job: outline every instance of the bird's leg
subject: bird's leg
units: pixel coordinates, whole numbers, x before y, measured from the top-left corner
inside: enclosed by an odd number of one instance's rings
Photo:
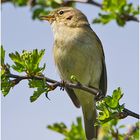
[[[66,83],[63,79],[61,82],[61,85],[60,90],[64,91],[64,88]]]
[[[97,101],[102,100],[105,96],[100,89],[99,91],[98,89],[98,92],[96,96],[95,97],[96,102]]]

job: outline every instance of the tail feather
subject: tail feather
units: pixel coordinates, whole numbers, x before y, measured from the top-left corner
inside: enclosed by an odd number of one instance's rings
[[[92,139],[97,138],[97,127],[94,126],[94,125],[96,118],[96,109],[95,108],[91,108],[91,105],[88,106],[87,104],[86,106],[82,106],[82,108],[84,119],[85,131],[87,139],[88,140],[94,140]]]

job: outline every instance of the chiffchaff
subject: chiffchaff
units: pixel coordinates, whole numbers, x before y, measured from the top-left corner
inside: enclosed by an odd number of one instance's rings
[[[69,7],[62,7],[50,12],[50,14],[46,16],[42,16],[42,19],[48,20],[52,27],[54,35],[54,59],[60,75],[61,79],[65,81],[71,81],[70,76],[74,74],[80,83],[91,87],[95,87],[100,89],[105,96],[107,88],[107,79],[105,63],[105,59],[101,42],[95,33],[91,28],[85,15],[80,11],[76,9]],[[82,107],[84,119],[86,136],[88,140],[91,140],[97,137],[97,129],[94,125],[96,117],[95,97],[87,92],[77,89],[65,88],[68,94],[72,100],[76,107]]]

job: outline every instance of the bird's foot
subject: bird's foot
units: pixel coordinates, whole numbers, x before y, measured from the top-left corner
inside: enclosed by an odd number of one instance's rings
[[[105,96],[100,89],[99,91],[95,97],[96,102],[97,101],[102,100]]]
[[[64,91],[65,86],[66,82],[63,80],[62,79],[61,84],[60,90]]]

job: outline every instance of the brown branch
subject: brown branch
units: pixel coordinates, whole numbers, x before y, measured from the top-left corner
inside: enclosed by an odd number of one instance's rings
[[[138,119],[140,118],[139,114],[133,112],[125,108],[124,107],[123,112],[116,113],[115,116],[117,116],[117,118],[122,119],[128,117],[126,116],[130,116]]]
[[[70,4],[71,3],[79,3],[90,4],[96,6],[100,8],[102,8],[102,4],[99,3],[94,1],[95,0],[67,0],[69,1],[65,1],[61,4],[64,6],[66,6]]]
[[[99,90],[98,89],[93,87],[91,88],[84,85],[77,83],[77,84],[66,82],[68,81],[61,82],[51,79],[47,77],[41,76],[22,76],[11,74],[9,74],[8,77],[12,78],[16,78],[18,82],[18,83],[23,80],[28,79],[26,80],[31,79],[42,80],[46,80],[44,81],[48,82],[53,84],[51,85],[53,88],[54,89],[58,87],[63,87],[61,86],[68,87],[78,89],[80,89],[88,92],[96,96],[97,95],[99,94]],[[15,79],[14,80],[15,82]]]
[[[11,2],[11,0],[1,0],[1,3]]]
[[[132,21],[139,22],[139,19],[132,15],[123,14],[125,15],[121,15],[120,18],[126,21]]]
[[[41,76],[22,76],[11,74],[9,74],[8,77],[10,78],[14,78],[14,80],[13,80],[15,84],[17,84],[21,81],[27,79],[25,80],[33,79],[40,80],[44,80],[49,83],[51,83],[50,87],[51,86],[52,88],[51,89],[53,90],[57,88],[57,87],[61,87],[62,88],[67,87],[71,88],[78,89],[86,91],[91,94],[96,96],[97,97],[101,97],[101,93],[102,94],[99,89],[98,89],[94,87],[90,88],[92,87],[88,87],[79,83],[73,84],[75,83],[71,83],[67,81],[61,82],[51,79],[47,77]],[[140,118],[139,115],[139,114],[133,112],[125,108],[124,108],[123,112],[122,112],[118,114],[118,118],[122,119],[123,118],[128,117],[126,116],[131,116],[138,119]]]

